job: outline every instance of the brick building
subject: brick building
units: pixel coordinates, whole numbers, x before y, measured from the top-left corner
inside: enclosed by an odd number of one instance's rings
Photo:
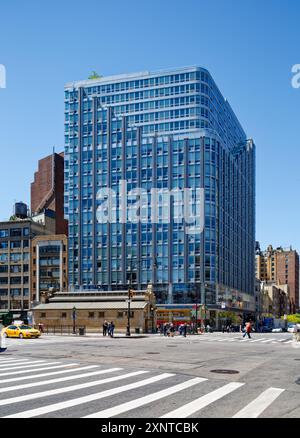
[[[113,321],[117,331],[125,332],[128,319],[128,292],[126,291],[94,291],[57,293],[48,303],[39,304],[33,309],[34,321],[35,324],[43,323],[46,331],[72,330],[73,323],[74,309],[76,313],[76,330],[80,327],[84,327],[91,331],[101,332],[104,320]],[[148,290],[140,291],[134,291],[134,295],[131,300],[130,309],[130,323],[132,333],[137,328],[142,332],[151,332],[155,330],[157,322],[156,315],[156,304],[155,297],[150,286]]]
[[[258,246],[256,257],[256,277],[261,281],[270,282],[274,282],[281,285],[288,285],[288,291],[290,303],[290,312],[295,314],[299,307],[299,256],[296,250],[293,250],[292,247],[285,249],[281,247],[274,249],[270,244],[266,251],[261,251]]]
[[[41,213],[45,210],[51,210],[55,212],[55,234],[68,234],[68,224],[64,217],[64,154],[62,153],[58,154],[54,152],[52,154],[40,160],[38,164],[38,170],[34,175],[34,181],[31,185],[31,211],[32,215],[37,215]]]

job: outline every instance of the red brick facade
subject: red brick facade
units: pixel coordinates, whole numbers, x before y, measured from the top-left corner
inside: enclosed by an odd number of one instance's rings
[[[59,154],[54,153],[40,160],[38,164],[38,170],[34,175],[34,181],[31,185],[31,210],[32,214],[41,212],[45,209],[49,209],[55,211],[56,215],[56,227],[55,234],[68,234],[68,224],[64,217],[64,157],[63,153]]]

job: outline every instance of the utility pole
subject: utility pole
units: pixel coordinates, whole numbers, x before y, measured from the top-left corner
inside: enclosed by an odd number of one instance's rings
[[[76,307],[74,306],[72,311],[73,327],[73,333],[75,336],[76,332]]]
[[[132,284],[132,260],[131,258],[130,265],[130,280],[128,290],[128,300],[127,317],[127,321],[126,336],[130,337],[131,336],[130,323],[131,303],[131,299],[133,295]]]

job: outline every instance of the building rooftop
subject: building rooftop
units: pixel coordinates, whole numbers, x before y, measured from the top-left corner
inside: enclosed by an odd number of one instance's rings
[[[37,311],[54,310],[72,310],[75,306],[77,310],[128,310],[128,303],[124,300],[125,301],[109,302],[77,302],[73,300],[72,302],[68,303],[65,302],[61,303],[54,302],[46,304],[41,304],[33,308],[34,311],[39,310]],[[140,302],[132,301],[130,305],[131,310],[135,310],[144,309],[148,303],[144,301]]]

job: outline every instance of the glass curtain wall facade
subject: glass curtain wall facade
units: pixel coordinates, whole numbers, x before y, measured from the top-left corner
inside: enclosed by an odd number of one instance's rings
[[[112,290],[125,288],[131,283],[137,288],[142,289],[152,282],[159,303],[190,303],[196,300],[211,304],[227,299],[238,302],[244,293],[254,295],[255,229],[255,147],[252,140],[248,140],[229,104],[222,96],[208,71],[198,67],[169,71],[116,76],[67,84],[65,88],[65,216],[69,221],[69,284],[75,288]],[[171,209],[169,220],[152,224],[150,195],[153,188],[171,191],[177,188],[205,189],[205,212],[204,231],[187,234],[185,221],[175,221]],[[140,188],[146,195],[148,221],[121,221],[118,197],[115,206],[115,221],[99,222],[97,212],[102,201],[98,191],[108,187],[120,196],[120,181],[126,181],[128,192]]]

